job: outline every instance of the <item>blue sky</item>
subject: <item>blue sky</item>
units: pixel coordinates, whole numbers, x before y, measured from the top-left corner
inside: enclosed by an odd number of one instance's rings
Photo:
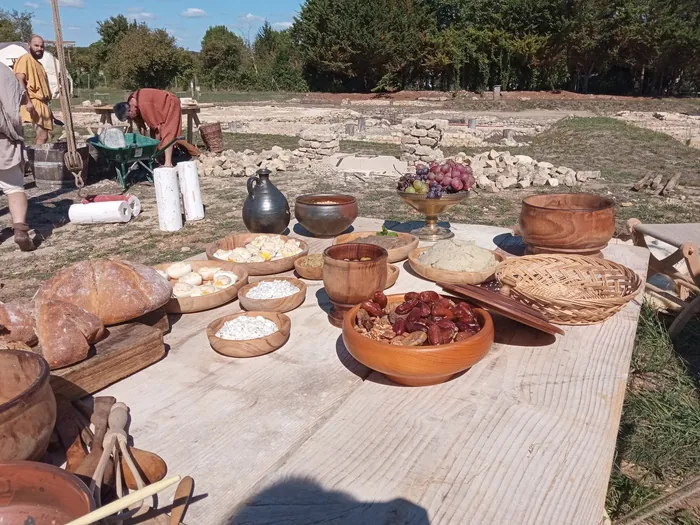
[[[178,44],[188,49],[199,50],[202,38],[207,28],[213,25],[225,25],[244,38],[253,37],[264,20],[268,20],[277,29],[288,27],[303,2],[299,0],[261,0],[257,2],[235,0],[59,0],[64,40],[74,40],[78,46],[85,46],[99,39],[96,29],[97,22],[118,14],[124,14],[127,18],[147,22],[151,27],[165,28],[178,40]],[[50,0],[8,0],[4,0],[2,8],[34,12],[34,31],[49,40],[54,37]]]

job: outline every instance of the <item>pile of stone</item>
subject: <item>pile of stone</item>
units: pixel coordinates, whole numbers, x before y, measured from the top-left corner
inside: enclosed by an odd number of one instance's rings
[[[539,162],[526,155],[512,155],[508,152],[500,152],[493,150],[469,157],[466,153],[461,153],[454,157],[456,161],[471,165],[476,179],[477,188],[490,192],[497,192],[511,188],[527,188],[531,186],[559,186],[560,184],[571,187],[600,177],[600,171],[576,171],[565,166],[556,167],[552,164],[547,162]]]
[[[305,154],[306,157],[312,159],[320,159],[334,154],[340,152],[340,143],[338,134],[331,131],[319,131],[308,129],[301,132],[298,151]]]
[[[199,175],[206,177],[222,178],[231,177],[247,177],[254,176],[259,169],[266,168],[273,173],[306,169],[310,166],[309,160],[305,157],[305,153],[299,150],[290,151],[274,145],[270,150],[265,150],[260,153],[247,149],[241,152],[237,152],[233,150],[226,150],[219,154],[205,152],[197,159]]]
[[[444,159],[444,156],[440,146],[442,142],[444,132],[448,126],[448,120],[435,120],[409,119],[402,120],[402,129],[403,135],[401,139],[402,160],[410,163],[440,161]]]

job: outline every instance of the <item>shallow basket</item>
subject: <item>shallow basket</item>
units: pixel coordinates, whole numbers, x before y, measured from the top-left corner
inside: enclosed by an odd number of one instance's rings
[[[496,268],[495,276],[503,284],[502,293],[509,293],[512,298],[541,312],[552,323],[566,325],[586,325],[604,322],[618,312],[637,295],[644,283],[637,273],[622,265],[595,257],[572,255],[533,255],[507,259]]]

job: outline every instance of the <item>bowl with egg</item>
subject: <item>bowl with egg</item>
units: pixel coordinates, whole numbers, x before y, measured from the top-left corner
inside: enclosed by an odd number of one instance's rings
[[[263,276],[276,274],[292,270],[296,260],[308,254],[308,245],[302,240],[281,235],[248,233],[237,233],[215,242],[210,245],[206,251],[207,258],[211,261],[224,261],[245,266],[249,276]]]
[[[357,217],[359,212],[358,205],[356,198],[350,195],[336,194],[310,194],[297,197],[294,210],[297,221],[307,230],[316,237],[333,237],[344,232],[350,227]]]
[[[240,289],[248,283],[248,273],[245,266],[223,261],[205,261],[186,261],[174,263],[163,263],[154,267],[163,278],[169,281],[173,288],[173,297],[165,306],[167,313],[191,313],[203,311],[218,307],[235,300]]]
[[[417,248],[409,254],[409,265],[420,276],[430,281],[454,284],[464,284],[477,285],[494,278],[496,266],[505,259],[502,255],[494,251],[479,247],[471,242],[452,238],[436,242],[433,246]]]

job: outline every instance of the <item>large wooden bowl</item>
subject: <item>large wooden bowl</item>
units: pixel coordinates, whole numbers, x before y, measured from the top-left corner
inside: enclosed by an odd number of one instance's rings
[[[359,212],[356,198],[350,195],[332,194],[313,194],[298,196],[295,202],[295,217],[299,223],[316,237],[332,237],[340,234],[349,228],[357,217]]]
[[[388,250],[388,262],[393,263],[400,262],[406,259],[411,251],[417,248],[420,240],[415,236],[408,233],[398,233],[399,238],[406,239],[409,243],[406,245],[401,247]],[[376,236],[376,232],[356,232],[338,236],[334,241],[334,244],[342,244],[349,243],[358,239]]]
[[[490,270],[479,272],[460,272],[440,269],[427,265],[423,264],[419,261],[419,257],[429,249],[429,247],[422,247],[414,250],[409,254],[409,263],[412,269],[420,276],[430,281],[452,284],[468,284],[473,285],[480,284],[489,280],[494,277],[497,266]],[[496,252],[492,252],[500,264],[505,258],[500,254]]]
[[[0,522],[6,525],[22,525],[30,523],[34,525],[49,525],[64,524],[79,518],[94,510],[95,503],[85,484],[75,476],[55,466],[31,461],[16,461],[0,464]]]
[[[285,314],[273,312],[249,311],[219,318],[208,325],[206,332],[211,346],[218,353],[231,357],[243,358],[259,356],[273,352],[283,346],[289,338],[291,331],[291,320]],[[215,335],[225,323],[240,316],[256,317],[260,316],[273,321],[278,327],[279,331],[266,337],[244,341],[232,341],[219,338]]]
[[[242,288],[239,293],[239,301],[241,306],[248,311],[260,311],[285,313],[296,309],[305,301],[307,290],[307,285],[302,281],[296,278],[274,277],[251,283]],[[286,281],[299,288],[299,292],[287,297],[275,299],[253,299],[248,297],[248,293],[262,281]]]
[[[277,274],[292,270],[297,259],[308,254],[308,244],[302,240],[294,238],[300,243],[302,252],[294,256],[288,257],[278,260],[259,263],[235,263],[245,265],[249,276],[261,276]],[[230,236],[210,244],[206,251],[208,259],[216,261],[222,261],[213,255],[218,249],[228,250],[232,250],[239,247],[244,247],[256,238],[260,236],[266,236],[273,237],[278,235],[270,234],[246,233],[239,233]],[[279,235],[285,242],[292,238],[284,235]]]
[[[25,351],[13,350],[0,350],[0,462],[25,460],[38,461],[45,455],[56,420],[56,401],[49,383],[50,374],[49,365],[40,355]]]
[[[229,271],[234,273],[238,277],[238,281],[230,287],[205,296],[195,297],[190,297],[172,298],[164,307],[167,313],[194,313],[216,308],[235,300],[241,288],[248,284],[248,273],[245,265],[237,264],[219,260],[213,261],[187,261],[195,272],[204,267],[220,267],[224,271]],[[172,263],[162,263],[154,267],[155,269],[165,271]],[[172,280],[170,281],[173,285],[178,281]]]
[[[615,231],[615,202],[611,199],[592,194],[580,193],[552,194],[534,195],[523,200],[519,223],[521,236],[529,249],[532,254],[553,253],[587,255],[598,255],[607,245]]]
[[[447,381],[457,374],[470,368],[484,358],[494,342],[494,325],[491,317],[485,310],[478,308],[473,309],[482,330],[465,341],[443,345],[414,347],[399,346],[373,340],[357,332],[355,328],[359,304],[347,313],[343,327],[343,341],[350,354],[358,361],[368,367],[385,375],[394,382],[408,386],[424,386],[442,383]],[[390,303],[403,302],[404,294],[388,296]]]

